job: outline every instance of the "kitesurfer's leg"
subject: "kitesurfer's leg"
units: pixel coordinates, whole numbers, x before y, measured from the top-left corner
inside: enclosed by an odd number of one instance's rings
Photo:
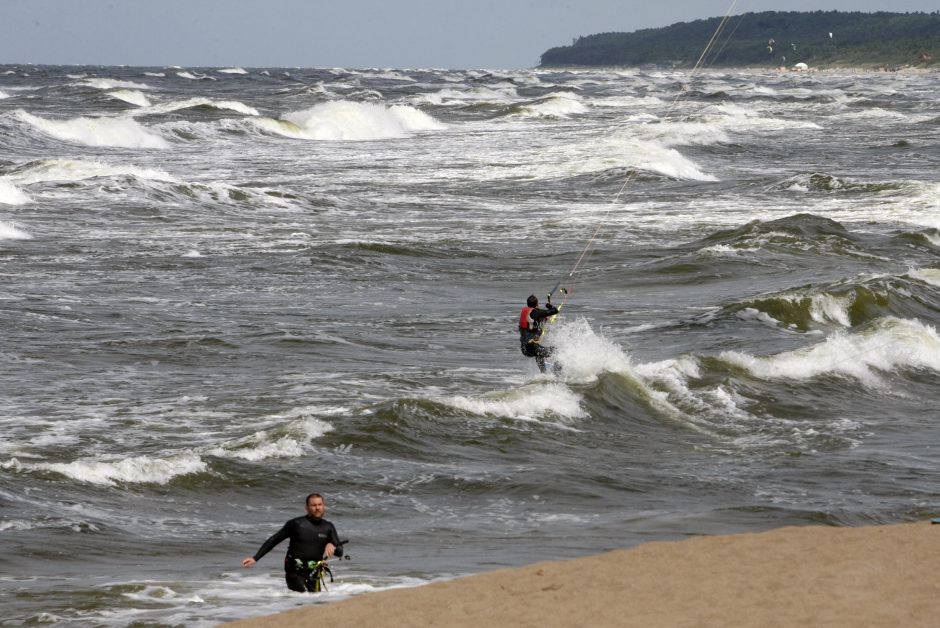
[[[536,361],[541,373],[546,373],[548,369],[545,360],[554,353],[554,347],[547,347],[540,345],[533,345],[535,348]]]
[[[286,584],[290,590],[298,592],[306,592],[305,579],[302,573],[299,573],[289,559],[286,557],[284,563]]]
[[[554,347],[549,347],[543,346],[537,343],[528,343],[522,345],[522,353],[528,357],[534,357],[541,373],[545,373],[549,370],[545,360],[554,353]],[[552,367],[552,371],[556,373],[560,371],[560,366],[555,363]]]
[[[290,590],[303,593],[307,591],[304,576],[296,571],[286,571],[285,576],[286,584]]]

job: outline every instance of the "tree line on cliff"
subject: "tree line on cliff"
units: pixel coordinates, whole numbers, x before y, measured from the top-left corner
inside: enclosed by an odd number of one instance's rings
[[[771,11],[730,16],[703,61],[710,66],[792,66],[798,62],[817,67],[937,66],[940,61],[940,11],[907,13],[881,12],[872,13],[828,11],[800,12],[780,12]],[[541,55],[540,66],[642,66],[693,67],[724,18],[716,17],[627,33],[613,32],[577,37],[571,45],[552,48]]]

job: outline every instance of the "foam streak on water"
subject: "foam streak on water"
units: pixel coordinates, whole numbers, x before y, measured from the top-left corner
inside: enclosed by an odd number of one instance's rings
[[[283,589],[279,547],[250,571],[238,565],[287,519],[301,514],[303,495],[319,490],[354,559],[335,565],[337,584],[321,601],[539,560],[579,556],[647,541],[811,523],[846,525],[913,520],[937,514],[940,324],[940,120],[936,113],[936,74],[618,71],[492,71],[205,68],[4,67],[0,69],[0,491],[0,613],[12,625],[57,622],[91,625],[209,625],[313,602]],[[569,294],[546,339],[561,372],[543,375],[519,350],[515,321],[528,294],[545,295],[561,279]],[[598,226],[591,250],[572,277],[569,273]]]

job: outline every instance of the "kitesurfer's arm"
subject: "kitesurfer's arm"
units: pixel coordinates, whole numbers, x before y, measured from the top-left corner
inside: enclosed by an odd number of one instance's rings
[[[283,526],[280,530],[265,541],[253,557],[248,557],[243,560],[242,566],[246,568],[253,565],[278,544],[284,540],[290,537],[290,532],[288,528],[289,523]]]
[[[335,556],[339,558],[343,556],[343,548],[338,537],[338,533],[332,523],[330,522],[329,541],[326,545],[324,552],[327,557],[331,558]]]
[[[531,311],[530,315],[533,320],[540,320],[558,314],[560,310],[550,303],[547,303],[544,309],[540,308],[536,308]]]

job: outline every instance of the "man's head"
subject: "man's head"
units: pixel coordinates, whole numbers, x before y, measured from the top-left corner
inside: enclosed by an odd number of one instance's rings
[[[530,295],[527,299],[527,306],[530,307],[537,307],[539,303],[538,298],[534,295]]]
[[[325,512],[325,506],[323,498],[319,493],[312,493],[306,497],[305,511],[312,517],[316,519],[321,519]]]

